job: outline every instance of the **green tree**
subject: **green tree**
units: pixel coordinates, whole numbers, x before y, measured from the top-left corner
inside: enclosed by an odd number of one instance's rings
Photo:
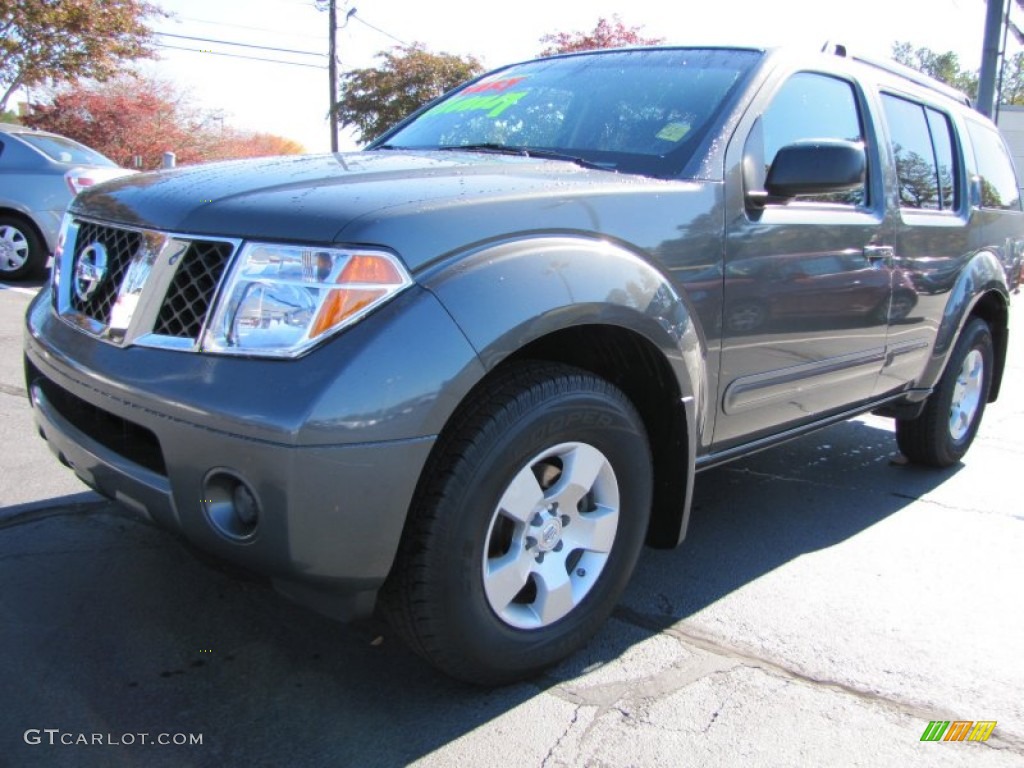
[[[1019,105],[1024,105],[1024,52],[1019,52],[1005,61],[1001,80],[1000,99],[1000,104]]]
[[[114,76],[123,61],[152,56],[150,31],[143,21],[146,17],[165,14],[156,5],[145,0],[0,0],[0,110],[4,109],[12,93],[20,87],[36,85],[46,80],[65,82],[85,77],[101,80]]]
[[[957,54],[951,50],[940,54],[926,47],[914,48],[911,43],[898,41],[893,43],[890,56],[896,61],[946,83],[970,96],[973,100],[976,96],[978,87],[978,76],[976,72],[962,69]]]
[[[424,104],[482,72],[484,68],[475,57],[429,52],[420,42],[407,46],[399,46],[376,54],[381,63],[375,68],[351,70],[341,77],[341,96],[336,108],[341,125],[354,127],[358,131],[360,141],[367,141],[379,135]]]
[[[547,56],[562,53],[599,49],[634,46],[655,45],[664,42],[664,38],[648,38],[641,35],[642,26],[627,27],[616,13],[610,21],[600,16],[593,30],[585,31],[550,33],[541,37],[540,42],[547,45],[538,55]]]

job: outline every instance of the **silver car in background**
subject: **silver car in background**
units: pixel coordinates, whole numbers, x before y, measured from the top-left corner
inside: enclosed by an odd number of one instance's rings
[[[0,123],[0,280],[19,280],[38,276],[42,273],[55,246],[63,214],[74,195],[85,188],[133,172],[122,168],[100,153],[67,137],[14,124]]]

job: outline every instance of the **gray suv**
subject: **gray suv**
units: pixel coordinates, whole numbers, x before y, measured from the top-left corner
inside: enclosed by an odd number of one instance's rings
[[[696,473],[868,410],[896,418],[898,446],[912,462],[943,468],[962,459],[1000,386],[1007,348],[1009,298],[1005,273],[1024,241],[1024,222],[1014,170],[998,132],[963,96],[919,75],[834,52],[810,55],[739,48],[658,48],[566,55],[514,65],[483,76],[422,109],[361,152],[212,165],[121,179],[78,196],[64,222],[52,283],[28,309],[24,368],[38,427],[56,455],[90,485],[221,557],[267,574],[282,593],[342,619],[380,608],[414,650],[451,675],[492,684],[533,674],[579,648],[607,619],[644,545],[674,547],[684,538]]]

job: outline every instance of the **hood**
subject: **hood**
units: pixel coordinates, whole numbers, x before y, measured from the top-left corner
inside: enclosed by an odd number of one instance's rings
[[[184,234],[317,243],[377,244],[394,248],[413,269],[425,260],[471,242],[549,226],[559,229],[601,232],[590,206],[579,203],[593,197],[614,198],[671,183],[648,178],[583,168],[569,162],[476,152],[424,151],[370,151],[356,153],[258,159],[203,165],[125,177],[84,192],[73,202],[72,212],[108,221]],[[579,210],[567,218],[566,203]]]

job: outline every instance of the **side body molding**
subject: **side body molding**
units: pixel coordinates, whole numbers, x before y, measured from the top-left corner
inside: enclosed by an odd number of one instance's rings
[[[659,457],[654,450],[656,486],[650,543],[674,547],[685,535],[699,433],[710,426],[706,344],[686,300],[654,265],[621,246],[591,237],[552,234],[486,245],[417,276],[419,283],[434,293],[466,336],[488,372],[530,344],[563,330],[600,326],[629,331],[647,342],[664,360],[672,374],[672,402],[666,402],[665,420],[678,419],[681,424],[680,454],[686,457],[675,466],[659,466]]]

